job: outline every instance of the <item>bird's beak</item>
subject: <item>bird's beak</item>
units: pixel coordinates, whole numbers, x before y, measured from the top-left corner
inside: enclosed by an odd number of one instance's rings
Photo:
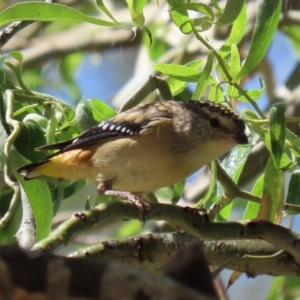
[[[240,144],[248,144],[248,138],[245,133],[240,133],[242,134],[238,134],[232,135],[232,139],[235,143]]]

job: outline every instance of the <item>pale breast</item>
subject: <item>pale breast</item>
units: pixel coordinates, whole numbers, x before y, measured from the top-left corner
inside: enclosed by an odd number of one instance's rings
[[[172,151],[172,145],[171,141],[165,142],[166,137],[162,134],[151,139],[142,136],[134,137],[128,137],[105,143],[99,147],[91,160],[91,166],[93,174],[97,173],[97,176],[92,175],[91,181],[97,177],[96,182],[100,182],[111,181],[113,190],[118,190],[136,192],[149,192],[165,186],[169,186],[187,177],[209,162],[227,151],[234,146],[230,141],[221,144],[216,141],[207,142],[204,144],[198,143],[196,147],[187,151],[185,146],[183,146],[184,151]],[[96,154],[101,151],[101,155]]]

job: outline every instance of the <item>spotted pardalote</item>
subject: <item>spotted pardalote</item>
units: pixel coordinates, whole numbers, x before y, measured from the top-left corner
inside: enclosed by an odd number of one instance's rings
[[[138,195],[153,191],[164,186],[169,186],[185,178],[206,164],[225,153],[230,149],[238,144],[247,144],[248,140],[245,131],[245,124],[239,116],[227,107],[210,101],[201,100],[199,101],[165,101],[142,105],[121,113],[85,131],[75,138],[55,144],[40,147],[36,150],[59,150],[54,154],[49,156],[38,162],[24,166],[16,171],[26,179],[32,179],[42,175],[73,180],[86,179],[96,184],[99,193],[109,195],[111,191],[123,191]]]

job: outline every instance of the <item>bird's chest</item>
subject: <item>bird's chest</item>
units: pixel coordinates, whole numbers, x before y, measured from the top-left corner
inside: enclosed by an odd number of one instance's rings
[[[110,181],[114,190],[122,190],[134,192],[146,192],[153,191],[161,187],[168,186],[173,184],[185,178],[197,170],[210,161],[224,152],[224,147],[220,147],[220,145],[203,143],[194,144],[193,146],[186,144],[184,140],[175,143],[167,136],[155,136],[150,139],[141,137],[137,138],[129,138],[119,139],[103,145],[98,148],[92,160],[91,168],[93,168],[95,174],[96,182],[101,182]],[[99,150],[102,155],[96,155]]]

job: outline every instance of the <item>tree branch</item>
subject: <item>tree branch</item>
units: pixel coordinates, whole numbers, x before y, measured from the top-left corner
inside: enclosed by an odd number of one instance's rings
[[[144,214],[145,220],[164,220],[176,225],[181,229],[200,239],[207,240],[235,240],[262,239],[272,244],[279,249],[283,249],[291,254],[297,263],[300,263],[300,242],[299,235],[286,228],[264,220],[256,220],[244,222],[211,222],[206,214],[200,214],[199,210],[188,207],[183,207],[164,204],[156,204],[152,203],[149,210],[145,210]],[[52,251],[66,244],[74,236],[85,230],[97,225],[98,228],[103,228],[108,225],[124,219],[134,219],[138,220],[140,216],[139,210],[133,203],[125,201],[112,201],[96,206],[93,210],[76,213],[69,219],[63,223],[56,229],[45,239],[35,244],[32,250]]]
[[[146,269],[153,273],[160,273],[162,267],[169,258],[169,256],[175,254],[179,249],[199,240],[197,238],[188,234],[179,234],[174,232],[166,234],[146,234],[133,238],[128,238],[120,240],[111,240],[85,247],[71,254],[70,257],[94,257],[129,264],[133,266]],[[267,258],[279,250],[269,243],[261,240],[225,241],[201,241],[201,242],[210,266],[218,266],[233,259],[242,258],[246,255],[257,256],[266,256],[266,260],[252,260],[250,264],[245,261],[235,262],[227,266],[227,268],[235,271],[244,272],[253,276],[263,274],[268,274],[274,276],[281,276],[285,275],[296,276],[300,276],[300,269],[291,256],[287,254],[277,259],[269,261]]]

